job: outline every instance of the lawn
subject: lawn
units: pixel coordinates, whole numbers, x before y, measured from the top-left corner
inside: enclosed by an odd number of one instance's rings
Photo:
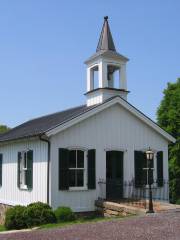
[[[53,224],[46,224],[39,226],[39,229],[45,229],[54,228],[58,228],[62,227],[67,226],[78,224],[92,223],[99,222],[103,222],[113,220],[118,220],[134,216],[134,215],[129,216],[124,217],[126,216],[110,217],[102,217],[98,216],[97,218],[97,216],[88,218],[79,218],[76,220],[68,222],[61,222]]]
[[[39,229],[43,229],[56,228],[67,226],[78,224],[83,224],[93,222],[107,221],[116,219],[125,218],[123,217],[114,217],[110,218],[109,216],[109,218],[105,217],[101,217],[93,216],[95,217],[84,218],[86,217],[78,218],[77,220],[65,222],[54,223],[50,224],[46,224],[38,226]],[[4,231],[8,231],[5,227],[4,225],[0,225],[0,232]]]
[[[6,229],[4,225],[0,225],[0,233],[2,231],[6,231]]]
[[[77,219],[73,221],[63,222],[48,224],[46,224],[38,226],[38,229],[46,229],[55,228],[59,228],[67,226],[69,226],[77,224],[83,224],[97,222],[102,222],[114,220],[118,220],[131,217],[135,215],[124,216],[112,217],[104,217],[95,215],[95,216],[78,217]],[[4,225],[0,225],[0,232],[7,231],[8,231],[5,227]]]

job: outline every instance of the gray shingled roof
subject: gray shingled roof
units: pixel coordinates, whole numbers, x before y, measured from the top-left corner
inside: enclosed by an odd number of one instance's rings
[[[87,107],[86,105],[82,105],[74,108],[68,109],[64,111],[59,112],[41,117],[28,121],[12,129],[6,133],[0,135],[0,142],[12,140],[29,137],[37,136],[42,134],[46,132],[51,129],[52,129],[61,124],[76,117],[93,108],[94,107]]]
[[[171,136],[169,133],[162,129],[159,125],[144,114],[128,102],[119,96],[113,96],[105,101],[101,104],[99,104],[87,107],[86,105],[83,105],[69,109],[59,112],[41,117],[28,121],[12,129],[6,133],[0,135],[0,142],[1,142],[20,139],[24,138],[31,137],[39,136],[54,128],[58,126],[87,112],[94,108],[95,108],[107,102],[108,102],[117,97],[120,98],[137,111],[152,122],[154,124],[161,128],[164,132],[168,133]]]

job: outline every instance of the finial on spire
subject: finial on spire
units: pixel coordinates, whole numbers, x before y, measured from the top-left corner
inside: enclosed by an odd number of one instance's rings
[[[104,22],[101,33],[98,44],[96,51],[97,52],[103,50],[108,51],[108,50],[112,51],[116,51],[115,47],[111,33],[110,28],[108,22],[108,16],[104,16]]]

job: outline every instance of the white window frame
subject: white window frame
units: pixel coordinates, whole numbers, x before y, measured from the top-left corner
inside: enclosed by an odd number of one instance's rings
[[[27,184],[26,186],[25,182],[27,167],[27,160],[28,162],[27,157],[27,151],[22,151],[21,154],[20,169],[20,189],[28,189]],[[26,154],[26,159],[25,157]]]
[[[79,187],[78,186],[72,187],[69,186],[69,191],[76,191],[83,190],[87,190],[87,150],[86,150],[82,148],[69,148],[68,150],[70,151],[75,150],[76,152],[76,167],[77,165],[77,151],[80,150],[78,151],[83,151],[84,153],[84,168],[69,168],[69,170],[84,170],[84,175],[83,182],[84,180],[84,185]]]

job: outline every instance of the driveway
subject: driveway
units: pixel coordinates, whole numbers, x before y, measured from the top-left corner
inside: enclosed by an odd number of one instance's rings
[[[67,227],[47,230],[38,230],[30,232],[26,232],[7,234],[0,235],[0,240],[122,240],[173,240],[180,240],[180,212],[174,212],[172,213],[165,213],[149,215],[150,216],[137,217],[121,220],[117,220],[105,222],[91,223],[79,225],[75,225]]]

